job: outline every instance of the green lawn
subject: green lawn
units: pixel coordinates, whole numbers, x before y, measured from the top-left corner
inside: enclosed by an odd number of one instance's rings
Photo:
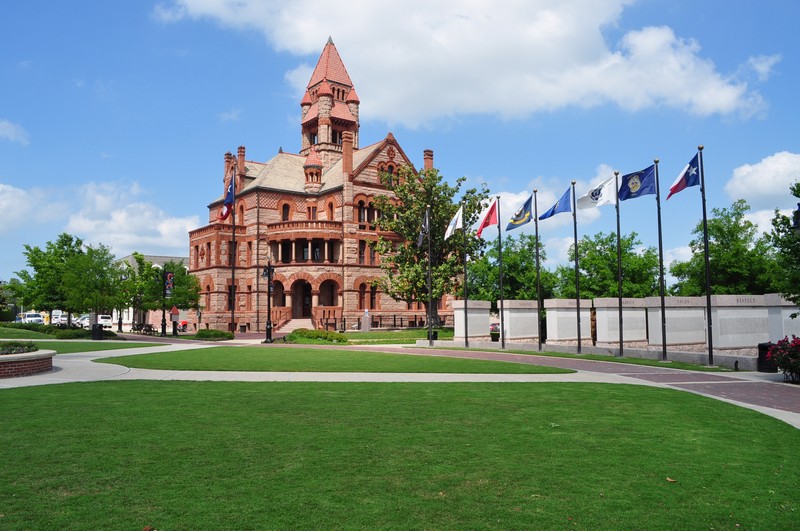
[[[69,384],[0,390],[0,528],[5,529],[265,529],[553,529],[797,529],[800,482],[800,431],[759,413],[688,393],[651,387],[595,384],[400,384],[156,382],[132,381]]]
[[[413,344],[419,339],[427,339],[428,330],[426,329],[408,329],[388,331],[383,330],[379,331],[361,332],[345,332],[346,338],[353,343],[366,344]],[[435,329],[438,334],[438,338],[442,340],[448,340],[453,338],[454,334],[453,329]]]
[[[163,346],[156,343],[142,343],[119,341],[108,341],[110,340],[94,341],[66,340],[62,341],[45,341],[39,342],[32,340],[31,342],[37,346],[40,350],[55,350],[57,354],[65,354],[85,352],[90,352],[145,347],[154,347]]]
[[[53,336],[39,332],[36,332],[24,329],[12,328],[0,326],[0,339],[18,340],[21,339],[52,339]]]
[[[179,370],[267,371],[290,372],[367,372],[500,373],[525,374],[554,374],[575,372],[570,370],[514,363],[443,357],[380,353],[342,348],[273,347],[214,347],[192,350],[146,354],[108,358],[99,361],[137,368]]]

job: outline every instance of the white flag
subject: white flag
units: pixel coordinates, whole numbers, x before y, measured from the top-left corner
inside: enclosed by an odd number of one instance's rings
[[[446,240],[453,235],[456,229],[463,228],[463,205],[461,205],[453,218],[449,224],[446,230],[444,238]]]
[[[583,209],[596,207],[611,204],[615,204],[616,200],[615,189],[615,179],[612,177],[602,182],[584,195],[577,199],[577,207]]]

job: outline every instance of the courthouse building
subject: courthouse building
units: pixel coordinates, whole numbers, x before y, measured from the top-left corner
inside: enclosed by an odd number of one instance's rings
[[[279,151],[267,162],[248,161],[244,145],[224,156],[222,192],[227,190],[232,175],[236,198],[229,216],[221,219],[226,193],[209,204],[208,224],[190,232],[189,271],[200,280],[202,310],[198,318],[197,328],[243,331],[264,331],[267,318],[267,282],[261,275],[269,261],[274,267],[274,283],[270,302],[273,327],[278,328],[289,322],[317,328],[351,328],[367,315],[374,326],[399,327],[424,325],[425,309],[420,302],[396,301],[379,290],[373,282],[382,275],[379,258],[369,244],[379,238],[398,241],[396,234],[379,231],[374,224],[380,213],[373,207],[375,196],[389,194],[380,181],[381,172],[393,173],[411,161],[390,132],[381,140],[362,147],[359,131],[359,97],[335,46],[329,38],[300,102],[299,153]],[[426,150],[422,158],[425,168],[433,167],[433,151]]]

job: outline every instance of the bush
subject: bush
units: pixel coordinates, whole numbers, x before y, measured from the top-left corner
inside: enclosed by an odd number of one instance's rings
[[[332,331],[318,330],[312,330],[301,328],[293,331],[285,337],[285,341],[291,343],[346,343],[347,339],[344,334]]]
[[[792,383],[800,383],[800,338],[793,335],[791,340],[787,337],[779,341],[769,349],[767,356],[767,360],[774,361],[776,365],[784,374],[785,381]]]
[[[10,341],[12,342],[4,342],[0,343],[0,355],[24,353],[38,351],[38,347],[30,342]]]
[[[75,328],[71,329],[60,329],[56,330],[54,335],[56,339],[61,339],[65,340],[70,339],[87,339],[91,338],[91,331],[79,328]]]
[[[195,336],[196,339],[203,340],[213,341],[234,339],[234,334],[230,332],[226,331],[222,331],[213,329],[199,329]]]

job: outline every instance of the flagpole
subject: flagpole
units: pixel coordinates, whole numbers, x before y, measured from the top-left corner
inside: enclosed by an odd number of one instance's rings
[[[663,250],[662,227],[661,215],[660,192],[660,186],[658,169],[659,159],[654,159],[655,167],[656,195],[658,227],[659,259],[659,287],[661,311],[661,322],[662,350],[661,361],[667,361],[666,319],[665,308],[665,282],[663,258]]]
[[[427,255],[427,280],[428,302],[427,314],[429,346],[434,346],[432,331],[432,318],[431,320],[433,299],[432,296],[432,284],[431,261],[431,232],[430,213],[431,209],[430,205],[426,205],[426,215],[425,220],[428,244]]]
[[[542,351],[542,321],[541,317],[542,309],[540,274],[539,232],[538,219],[538,200],[537,195],[538,189],[533,189],[534,203],[535,237],[535,255],[536,275],[537,297],[537,318],[538,340],[538,350]]]
[[[467,245],[466,230],[464,220],[466,217],[466,202],[462,201],[461,205],[462,213],[461,224],[462,238],[464,243],[463,256],[464,280],[464,326],[465,348],[469,347],[468,309],[468,287],[467,252]]]
[[[706,191],[704,175],[703,152],[704,146],[699,144],[698,149],[699,155],[698,159],[700,175],[703,220],[704,248],[706,291],[706,306],[707,328],[708,362],[709,367],[713,365],[713,342],[712,327],[711,304],[711,289],[708,235],[706,201]]]
[[[580,300],[579,277],[578,241],[577,232],[577,215],[576,213],[577,207],[575,191],[576,180],[571,180],[572,194],[572,207],[574,231],[574,246],[575,256],[574,260],[575,264],[576,301],[577,315],[577,353],[581,354],[581,331]]]
[[[231,243],[232,247],[231,254],[231,286],[229,292],[229,299],[231,307],[231,332],[235,334],[235,317],[236,295],[235,273],[236,255],[236,239],[235,235],[236,231],[236,175],[238,170],[237,157],[232,157],[232,173],[231,177],[232,197],[233,201],[231,206],[232,210],[231,214],[232,223],[231,227],[232,233],[232,238]]]
[[[619,179],[619,171],[614,171],[615,179],[615,205],[616,213],[617,245],[618,285],[618,299],[619,343],[619,357],[624,357],[624,351],[623,314],[622,300],[623,296],[621,246],[620,213],[620,207],[618,194],[619,186],[618,177]]]
[[[501,217],[500,212],[500,195],[496,196],[497,208],[498,249],[499,261],[499,283],[500,305],[500,327],[501,349],[505,349],[505,339],[504,316],[504,300],[503,277],[502,246],[502,241],[500,221]]]

